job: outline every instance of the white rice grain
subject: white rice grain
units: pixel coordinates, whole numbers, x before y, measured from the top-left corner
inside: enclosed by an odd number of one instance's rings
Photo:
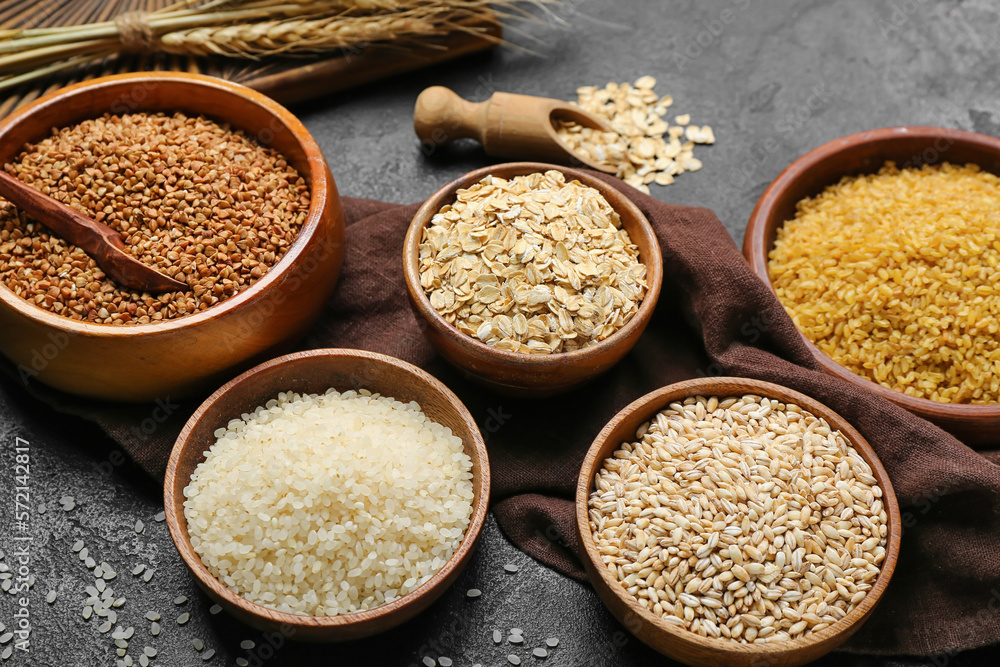
[[[284,394],[216,431],[217,440],[185,489],[184,509],[192,545],[210,572],[231,590],[256,603],[287,613],[322,616],[350,613],[383,605],[416,589],[440,570],[460,545],[470,522],[473,501],[472,464],[459,437],[425,416],[416,402],[404,403],[363,390],[340,393],[332,389],[323,395]]]

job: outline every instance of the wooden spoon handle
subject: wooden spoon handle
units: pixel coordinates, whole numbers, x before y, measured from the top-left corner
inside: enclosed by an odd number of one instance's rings
[[[450,89],[442,86],[433,86],[422,91],[417,100],[414,112],[414,125],[416,133],[422,143],[432,146],[445,144],[455,139],[470,138],[483,143],[488,122],[488,106],[490,102],[472,103],[460,97]]]
[[[0,169],[0,194],[20,209],[49,228],[59,236],[96,258],[106,254],[105,245],[110,244],[120,249],[124,246],[120,235],[110,227],[99,223],[79,213],[73,209],[23,183]]]

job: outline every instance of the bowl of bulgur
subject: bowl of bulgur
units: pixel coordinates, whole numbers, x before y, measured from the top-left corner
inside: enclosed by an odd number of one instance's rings
[[[756,273],[769,284],[796,324],[818,363],[828,372],[874,392],[935,423],[972,446],[997,446],[1000,430],[1000,296],[996,266],[1000,265],[997,216],[1000,200],[1000,139],[965,131],[927,127],[897,127],[851,135],[819,147],[794,162],[765,190],[750,218],[744,242],[744,254]]]
[[[485,443],[472,415],[447,387],[425,371],[393,357],[360,350],[328,349],[293,353],[267,361],[227,383],[206,400],[186,423],[171,452],[164,483],[165,516],[174,544],[199,585],[230,614],[251,626],[301,641],[343,641],[368,636],[396,626],[423,611],[453,584],[472,557],[486,517],[490,490],[490,468]]]
[[[889,584],[897,560],[902,529],[898,505],[889,478],[870,445],[843,417],[810,397],[773,383],[741,378],[701,378],[664,387],[642,397],[620,411],[597,436],[582,465],[576,495],[577,528],[585,552],[584,565],[599,596],[617,618],[642,641],[673,659],[695,666],[799,665],[815,660],[847,640],[868,619]]]
[[[662,286],[662,261],[655,233],[642,212],[622,192],[589,172],[541,163],[524,162],[502,164],[475,170],[442,187],[416,212],[406,235],[403,258],[409,300],[426,336],[440,354],[474,380],[501,392],[541,396],[567,391],[597,377],[619,361],[634,345],[650,320]]]
[[[0,124],[0,169],[118,232],[131,255],[188,286],[182,291],[154,295],[117,286],[87,254],[0,200],[0,351],[16,365],[23,382],[38,381],[68,392],[104,399],[135,401],[182,397],[211,389],[237,371],[290,346],[308,329],[335,285],[343,254],[343,216],[336,187],[319,147],[296,117],[271,99],[242,86],[211,77],[161,72],[110,76],[67,86],[18,110]]]

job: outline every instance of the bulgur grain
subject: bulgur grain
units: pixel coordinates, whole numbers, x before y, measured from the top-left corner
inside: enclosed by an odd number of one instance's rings
[[[826,354],[852,372],[907,395],[950,403],[1000,403],[1000,231],[996,218],[1000,205],[1000,178],[973,165],[958,166],[947,164],[900,170],[889,161],[875,174],[844,178],[818,196],[798,202],[796,216],[781,227],[769,257],[769,273],[778,296],[800,330]]]

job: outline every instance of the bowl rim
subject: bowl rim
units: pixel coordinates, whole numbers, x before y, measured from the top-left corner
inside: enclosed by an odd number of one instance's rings
[[[680,644],[694,645],[704,650],[732,655],[775,655],[808,649],[842,636],[845,641],[879,602],[894,573],[899,553],[902,528],[899,505],[887,472],[869,443],[846,419],[824,404],[800,392],[775,383],[740,377],[707,377],[678,382],[660,388],[642,396],[619,411],[601,430],[588,450],[578,478],[575,498],[577,531],[584,551],[585,564],[599,574],[604,588],[609,591],[633,613]],[[597,460],[600,450],[607,445],[611,432],[622,422],[641,415],[641,424],[673,402],[696,396],[734,396],[740,394],[753,394],[772,399],[774,391],[787,394],[791,399],[776,399],[784,403],[791,400],[840,431],[870,466],[883,492],[882,500],[888,521],[886,553],[878,578],[864,599],[845,616],[827,627],[797,639],[758,645],[737,643],[727,639],[702,637],[688,630],[662,621],[623,589],[600,559],[589,525],[589,497],[593,484],[593,477],[602,461]],[[731,388],[715,391],[725,383],[737,384],[746,388],[738,391]]]
[[[463,352],[480,362],[497,361],[511,365],[529,364],[538,368],[555,368],[568,364],[598,364],[601,358],[648,324],[659,299],[663,281],[662,255],[655,232],[645,214],[618,188],[602,180],[593,173],[560,165],[538,162],[522,161],[495,164],[470,171],[439,188],[422,204],[411,220],[404,241],[403,260],[405,281],[411,304],[415,305],[423,320],[440,335],[457,344]],[[419,260],[419,247],[422,231],[441,208],[454,200],[457,191],[478,182],[499,169],[514,171],[509,177],[554,170],[597,190],[613,207],[622,219],[630,215],[651,251],[648,257],[641,253],[640,261],[647,266],[647,289],[637,312],[627,324],[602,341],[573,351],[547,354],[527,354],[497,349],[463,333],[447,322],[432,306],[420,283]],[[620,200],[620,207],[613,204],[610,199]]]
[[[164,481],[164,502],[165,518],[171,538],[182,559],[201,585],[232,606],[270,623],[315,629],[333,629],[377,621],[417,602],[436,589],[462,564],[476,546],[487,516],[491,484],[490,466],[485,442],[474,419],[462,401],[442,382],[424,370],[398,358],[363,350],[340,348],[325,348],[285,354],[258,365],[226,383],[205,400],[186,422],[171,450]],[[408,373],[425,384],[429,390],[438,392],[454,407],[471,436],[471,445],[479,464],[480,491],[478,502],[474,501],[469,525],[459,546],[444,565],[419,587],[392,601],[368,610],[333,616],[308,616],[279,611],[251,601],[231,591],[210,572],[195,552],[176,512],[178,498],[174,491],[181,454],[196,423],[236,384],[290,362],[312,358],[348,358],[363,359],[375,365],[388,365]]]
[[[743,244],[743,254],[753,270],[767,285],[773,294],[777,295],[768,271],[768,249],[764,246],[768,220],[774,217],[778,199],[792,184],[822,163],[836,160],[839,156],[864,144],[887,143],[908,139],[942,140],[974,146],[1000,154],[1000,139],[970,131],[928,126],[897,126],[859,132],[830,141],[806,153],[789,164],[769,185],[758,200],[749,218]],[[910,395],[884,386],[866,377],[858,375],[842,366],[810,340],[796,327],[802,339],[814,358],[826,372],[877,394],[916,413],[954,419],[1000,419],[1000,404],[947,403]]]
[[[298,118],[274,100],[245,86],[211,76],[181,72],[154,71],[117,74],[86,80],[57,89],[18,109],[0,122],[0,135],[8,133],[31,115],[71,102],[74,98],[102,88],[113,88],[125,85],[187,84],[195,87],[216,89],[232,97],[240,98],[265,110],[288,130],[302,150],[309,168],[310,203],[307,216],[295,238],[279,261],[274,264],[265,275],[248,288],[225,301],[193,314],[149,324],[121,325],[85,322],[62,316],[29,303],[0,282],[0,301],[14,309],[19,315],[70,334],[109,339],[154,336],[205,323],[234,310],[266,298],[269,288],[284,278],[284,270],[301,256],[321,227],[325,203],[335,192],[332,181],[327,177],[327,164],[318,144]],[[21,144],[38,139],[32,137],[23,140]],[[222,118],[214,119],[226,123],[232,122]]]

